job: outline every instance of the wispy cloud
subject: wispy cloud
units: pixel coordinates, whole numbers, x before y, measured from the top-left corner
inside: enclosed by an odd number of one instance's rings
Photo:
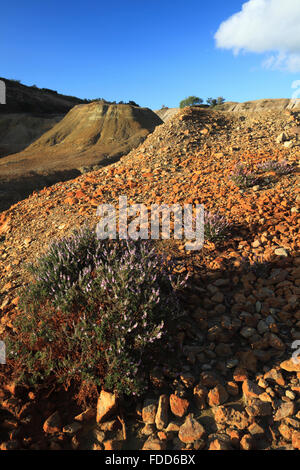
[[[262,66],[274,70],[287,70],[291,72],[300,72],[300,0],[250,0],[243,4],[241,11],[233,15],[221,24],[215,36],[216,44],[218,48],[233,50],[235,55],[242,51],[256,53],[271,53],[264,61]]]

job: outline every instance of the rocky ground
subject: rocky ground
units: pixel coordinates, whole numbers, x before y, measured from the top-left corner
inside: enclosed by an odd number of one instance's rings
[[[176,261],[178,271],[192,273],[184,300],[186,315],[177,323],[173,337],[174,359],[162,358],[153,368],[150,376],[151,386],[148,395],[139,400],[118,401],[114,395],[101,392],[96,406],[81,409],[72,393],[57,389],[35,391],[10,383],[5,374],[5,365],[1,365],[2,387],[0,391],[0,433],[1,449],[214,449],[300,449],[300,365],[292,361],[292,343],[300,339],[300,322],[299,300],[300,274],[298,249],[299,203],[297,172],[281,176],[273,172],[262,175],[257,185],[241,190],[229,178],[237,162],[247,163],[255,173],[259,164],[266,161],[286,159],[297,165],[299,114],[288,111],[251,115],[188,108],[180,112],[154,131],[139,147],[111,166],[47,188],[18,203],[0,215],[1,309],[0,338],[12,328],[18,311],[18,287],[28,284],[28,275],[24,269],[25,262],[34,261],[52,239],[68,234],[75,228],[87,223],[93,225],[97,222],[96,207],[103,202],[117,204],[119,195],[127,195],[129,203],[201,203],[212,212],[219,211],[230,222],[230,235],[220,243],[206,242],[201,252],[186,252],[182,242],[164,242],[163,246]]]

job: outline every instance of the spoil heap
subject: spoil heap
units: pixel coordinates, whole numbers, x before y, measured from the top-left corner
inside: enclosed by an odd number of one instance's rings
[[[111,166],[81,176],[65,183],[58,183],[31,196],[3,213],[0,220],[1,242],[0,246],[2,295],[0,332],[3,337],[13,326],[18,304],[18,287],[29,283],[24,264],[35,259],[53,239],[70,233],[75,228],[87,223],[93,225],[97,222],[96,209],[100,203],[118,203],[118,195],[127,195],[129,203],[202,203],[208,211],[220,212],[230,224],[230,232],[225,240],[218,242],[207,241],[200,252],[186,252],[181,242],[165,242],[164,247],[176,261],[178,271],[189,271],[193,274],[185,299],[188,315],[178,321],[176,334],[171,339],[175,347],[176,365],[171,368],[165,356],[155,365],[151,376],[152,390],[136,407],[135,415],[125,415],[127,436],[116,417],[114,398],[104,392],[99,396],[98,410],[111,411],[110,419],[90,431],[96,410],[91,408],[84,416],[90,417],[89,427],[85,427],[82,416],[74,421],[77,411],[71,407],[71,396],[50,395],[42,391],[39,397],[28,393],[20,397],[12,386],[1,390],[1,412],[21,429],[19,437],[11,431],[4,432],[2,448],[81,448],[116,449],[122,447],[152,449],[300,449],[300,367],[291,360],[293,341],[300,340],[299,321],[300,258],[298,254],[299,198],[297,194],[297,172],[281,175],[273,171],[262,174],[257,185],[240,188],[229,178],[237,163],[244,162],[254,174],[265,161],[286,159],[296,165],[299,146],[293,129],[298,126],[298,115],[273,112],[250,117],[191,108],[182,111],[156,130],[136,149]],[[30,428],[22,423],[27,409],[35,417]],[[91,444],[90,432],[97,441]],[[75,433],[68,432],[70,422]],[[287,139],[278,138],[284,132]],[[284,141],[293,143],[284,147]]]
[[[10,80],[0,77],[1,82],[5,82],[6,98],[6,104],[0,104],[0,157],[19,152],[25,148],[60,121],[69,110],[74,106],[85,101],[75,97],[63,95],[49,89],[41,89],[35,86],[27,86],[22,84],[16,80]]]
[[[58,182],[73,178],[83,172],[98,167],[117,161],[120,157],[139,145],[156,126],[162,124],[161,119],[150,109],[123,104],[116,105],[100,101],[96,101],[89,104],[78,105],[71,109],[65,117],[22,152],[5,157],[0,160],[0,210],[8,208],[11,203],[27,196],[33,191]]]

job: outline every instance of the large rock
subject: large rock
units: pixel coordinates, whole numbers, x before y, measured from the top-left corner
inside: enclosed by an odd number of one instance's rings
[[[161,395],[159,398],[158,406],[156,415],[155,419],[156,427],[160,430],[165,428],[168,424],[168,417],[169,403],[169,399],[168,395]]]
[[[220,384],[215,387],[209,391],[208,396],[208,402],[211,407],[220,405],[226,402],[229,397],[229,396],[225,388]]]
[[[186,413],[188,409],[190,404],[188,400],[180,397],[174,394],[170,395],[170,407],[173,414],[178,417],[183,417]]]
[[[258,398],[260,394],[261,394],[265,391],[263,389],[256,384],[250,380],[249,381],[248,379],[244,381],[242,387],[244,397],[246,401],[252,398]]]
[[[296,409],[295,407],[295,403],[291,402],[282,402],[278,407],[276,412],[274,416],[274,421],[279,421],[288,417],[294,415]]]
[[[142,448],[142,450],[147,450],[156,451],[165,450],[166,448],[166,442],[160,440],[155,438],[152,436],[150,436],[145,442]]]
[[[62,422],[61,424],[61,419],[59,414],[58,411],[56,411],[47,418],[43,425],[43,428],[44,432],[50,434],[59,432],[61,430]]]
[[[156,413],[157,409],[157,401],[152,399],[146,399],[144,403],[142,410],[142,418],[144,423],[147,424],[154,424],[155,422]]]
[[[97,424],[108,419],[117,409],[118,404],[116,395],[102,390],[98,399],[97,406],[97,413],[96,418]]]
[[[203,426],[196,420],[190,415],[188,415],[183,425],[180,427],[178,436],[181,441],[185,443],[191,443],[202,438],[205,434],[205,430]]]
[[[292,444],[294,449],[300,450],[300,433],[299,431],[295,431],[292,435]]]
[[[289,372],[300,372],[300,361],[298,358],[297,360],[293,358],[283,362],[280,364],[280,368]]]

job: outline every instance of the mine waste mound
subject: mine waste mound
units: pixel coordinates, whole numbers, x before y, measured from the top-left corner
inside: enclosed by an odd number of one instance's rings
[[[0,80],[5,83],[6,93],[6,104],[0,104],[0,158],[12,154],[22,151],[61,120],[71,108],[85,101],[75,97],[62,95],[53,90],[24,85],[16,80],[10,80],[0,77]]]
[[[87,104],[83,104],[73,107],[64,118],[23,151],[0,159],[0,210],[4,210],[13,203],[25,197],[35,190],[75,177],[80,174],[114,162],[144,141],[148,134],[163,122],[154,112],[147,108],[125,104],[112,104],[102,101],[97,101]]]
[[[217,111],[224,111],[233,112],[238,114],[249,115],[268,112],[276,112],[280,113],[283,111],[289,111],[300,112],[300,99],[259,99],[261,100],[256,100],[244,102],[226,102],[221,105],[216,105],[213,109]],[[154,112],[165,122],[172,118],[172,117],[180,112],[180,108],[173,108],[164,107]]]
[[[216,107],[217,110],[222,111],[228,111],[237,113],[246,114],[266,112],[274,112],[291,111],[300,112],[300,99],[286,99],[263,99],[245,102],[241,103],[235,102],[226,102],[223,104]]]

